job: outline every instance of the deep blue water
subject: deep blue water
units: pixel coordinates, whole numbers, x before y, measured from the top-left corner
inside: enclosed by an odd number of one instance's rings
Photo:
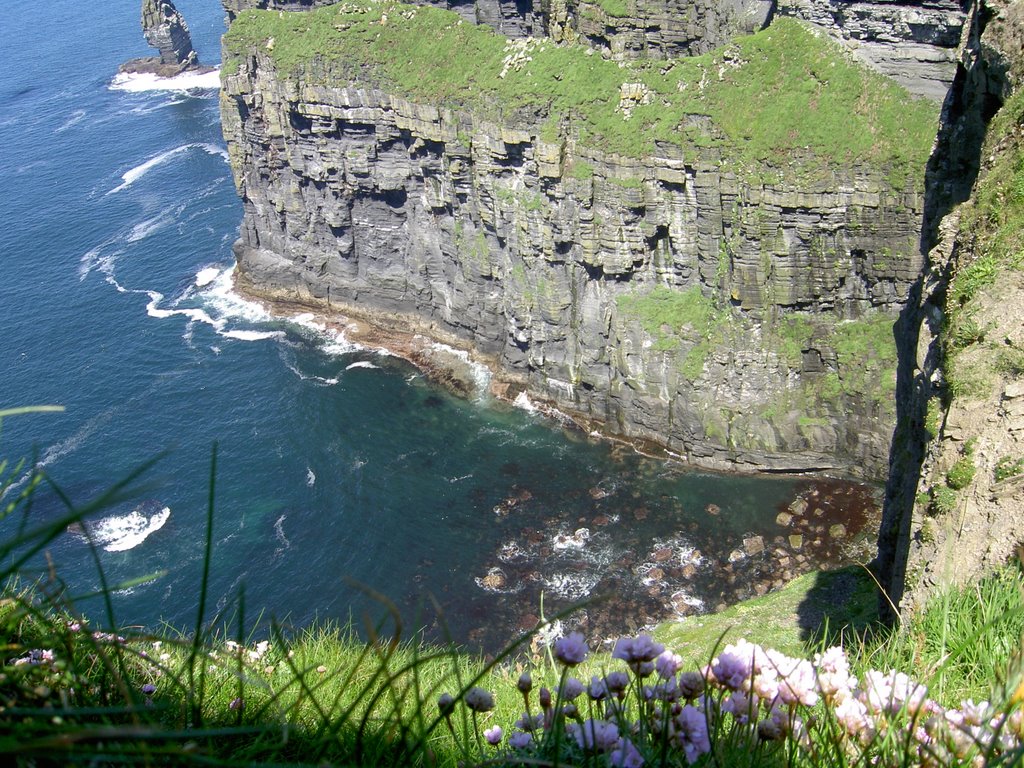
[[[219,442],[211,599],[225,609],[244,584],[248,616],[262,612],[299,624],[382,611],[348,582],[354,580],[388,595],[407,611],[427,594],[437,597],[454,638],[492,647],[537,615],[542,591],[546,610],[610,591],[616,599],[577,617],[592,634],[671,613],[714,606],[753,589],[753,575],[775,571],[771,558],[750,558],[726,569],[727,556],[749,535],[780,536],[775,514],[809,485],[798,479],[773,480],[688,473],[564,430],[538,416],[478,397],[464,401],[434,387],[400,360],[357,349],[304,323],[274,319],[230,293],[231,251],[242,215],[223,150],[216,91],[125,91],[110,87],[120,62],[149,52],[140,32],[138,0],[0,4],[0,211],[1,407],[61,403],[66,412],[4,419],[0,457],[37,456],[48,475],[79,503],[163,450],[144,493],[91,521],[104,568],[114,583],[162,570],[165,576],[117,593],[118,618],[125,623],[188,625],[194,618],[202,551],[211,446]],[[217,0],[178,0],[203,62],[216,64],[224,20]],[[95,589],[97,577],[81,533],[68,530],[49,550],[73,594]],[[32,511],[39,521],[59,513],[57,502],[46,496]]]

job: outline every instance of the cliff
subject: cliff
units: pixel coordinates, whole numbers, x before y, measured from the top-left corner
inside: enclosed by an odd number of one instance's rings
[[[900,3],[887,0],[836,3],[829,0],[550,0],[422,0],[416,4],[452,10],[467,22],[485,24],[508,37],[548,37],[558,42],[580,42],[615,60],[639,58],[669,59],[706,53],[730,42],[735,37],[765,28],[776,15],[794,17],[812,24],[844,44],[867,65],[894,79],[913,93],[942,102],[952,82],[965,14],[962,0],[926,0],[922,2]],[[332,4],[336,0],[222,0],[230,22],[244,9],[307,10]]]
[[[788,18],[712,53],[690,59],[610,61],[583,46],[558,46],[543,40],[508,40],[433,7],[353,3],[294,15],[249,11],[237,17],[225,38],[222,114],[232,165],[246,211],[237,251],[239,286],[256,295],[293,301],[428,334],[476,350],[504,382],[618,436],[651,440],[704,466],[779,470],[834,468],[879,478],[885,470],[893,420],[894,350],[891,326],[922,266],[918,245],[925,200],[921,175],[934,135],[936,109],[867,70],[811,26]]]
[[[882,609],[911,613],[938,587],[976,577],[1007,560],[1024,540],[1024,360],[1024,195],[1024,94],[1019,90],[1024,72],[1024,9],[1017,3],[989,0],[976,8],[961,50],[958,77],[944,108],[943,124],[929,170],[929,200],[924,242],[929,247],[926,268],[900,323],[900,372],[897,399],[899,414],[879,541],[879,561],[885,590]]]

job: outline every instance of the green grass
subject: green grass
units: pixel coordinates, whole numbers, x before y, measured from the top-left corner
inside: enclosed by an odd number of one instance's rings
[[[553,120],[571,116],[572,130],[586,146],[634,157],[652,154],[657,140],[685,147],[719,146],[725,163],[741,171],[805,178],[810,174],[829,179],[837,166],[871,166],[887,172],[896,186],[920,185],[936,126],[936,106],[914,98],[885,78],[857,64],[835,44],[793,19],[778,18],[769,29],[739,40],[731,49],[730,63],[723,63],[721,51],[690,59],[665,62],[636,61],[624,65],[586,54],[586,48],[542,41],[531,45],[529,64],[501,75],[508,41],[488,29],[462,22],[456,14],[432,8],[352,0],[341,5],[297,14],[251,11],[239,15],[224,38],[225,76],[237,71],[240,60],[255,51],[268,52],[283,75],[300,75],[304,82],[375,87],[419,102],[472,111],[476,117],[531,126],[548,137]],[[643,82],[655,96],[651,104],[637,106],[627,121],[618,110],[620,85],[629,82]],[[690,115],[709,116],[714,127],[710,135],[688,125]]]
[[[976,472],[976,467],[973,461],[970,457],[964,456],[957,460],[946,474],[946,482],[949,487],[955,490],[961,490],[967,487],[974,479]]]
[[[868,396],[880,405],[890,402],[894,396],[897,353],[893,332],[894,317],[883,314],[876,314],[859,320],[837,324],[831,342],[837,356],[843,390],[849,394],[858,393]]]
[[[997,461],[994,471],[994,477],[997,482],[1001,482],[1024,472],[1024,458],[1017,458],[1009,456],[1002,456]]]
[[[658,286],[646,294],[626,294],[618,297],[618,307],[624,314],[637,320],[649,335],[659,338],[669,335],[676,336],[684,334],[705,338],[711,334],[720,318],[720,313],[711,297],[705,296],[699,287],[680,290],[662,286]]]

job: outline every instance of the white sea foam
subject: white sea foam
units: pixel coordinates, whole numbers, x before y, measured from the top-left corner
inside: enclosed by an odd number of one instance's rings
[[[514,541],[509,541],[502,545],[498,552],[498,559],[505,563],[521,561],[527,559],[528,555],[518,543]]]
[[[274,525],[275,536],[285,549],[290,548],[290,542],[284,534],[283,524],[286,518],[286,515],[281,515],[276,521]]]
[[[380,367],[369,361],[363,360],[349,364],[345,370],[349,370],[357,368],[376,369]]]
[[[552,540],[552,546],[555,550],[574,549],[583,549],[587,544],[591,537],[589,529],[585,528],[579,528],[572,534],[560,533],[555,535]]]
[[[283,338],[287,335],[282,331],[265,331],[243,330],[226,330],[224,331],[218,330],[219,335],[227,338],[244,341],[255,341],[278,338]]]
[[[122,183],[106,194],[112,194],[128,187],[146,175],[151,169],[160,165],[191,148],[193,144],[185,144],[163,152],[150,158],[122,174]]]
[[[167,162],[175,157],[192,149],[201,149],[212,155],[218,155],[227,161],[228,157],[227,151],[222,147],[209,143],[191,143],[176,147],[158,154],[135,166],[122,174],[122,183],[105,194],[109,195],[116,193],[130,186],[142,178],[154,168]]]
[[[129,243],[137,242],[145,238],[162,228],[167,224],[173,221],[175,216],[178,212],[171,209],[168,209],[153,217],[133,226],[125,237],[125,241]]]
[[[120,90],[130,92],[168,91],[215,90],[220,89],[220,72],[219,68],[210,72],[202,73],[187,72],[173,77],[168,78],[146,73],[118,73],[113,79],[109,87],[114,90]]]
[[[307,486],[312,487],[315,485],[316,479],[316,475],[311,468],[307,467]]]
[[[61,133],[78,123],[88,114],[83,110],[75,110],[64,122],[62,125],[55,129],[55,133]]]
[[[222,269],[218,267],[206,267],[195,274],[195,283],[196,287],[202,288],[212,283],[221,275]]]
[[[315,375],[310,375],[303,372],[288,360],[284,360],[285,366],[302,381],[307,381],[316,383],[325,386],[333,386],[338,384],[340,379],[336,377],[323,377]]]
[[[163,527],[170,515],[170,508],[153,502],[143,502],[139,507],[124,515],[112,515],[95,522],[87,523],[89,535],[96,544],[102,546],[104,550],[112,552],[126,551],[135,548],[153,533]]]
[[[521,391],[513,401],[513,405],[516,407],[531,413],[537,411],[537,409],[528,396],[525,391]]]
[[[555,573],[543,579],[547,590],[563,598],[570,600],[577,600],[589,595],[600,579],[599,574],[589,573]]]
[[[488,393],[492,377],[490,369],[486,366],[473,360],[467,351],[456,349],[448,345],[438,342],[433,342],[431,348],[454,357],[464,362],[471,372],[477,395],[482,397]]]

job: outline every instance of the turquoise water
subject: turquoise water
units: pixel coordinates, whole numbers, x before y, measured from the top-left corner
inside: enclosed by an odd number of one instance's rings
[[[429,594],[443,608],[443,623],[427,610],[422,620],[431,632],[492,649],[538,615],[542,592],[546,611],[608,593],[614,598],[575,615],[574,621],[595,634],[733,600],[778,571],[777,561],[762,555],[728,565],[729,555],[753,534],[780,543],[776,514],[799,493],[810,494],[807,481],[691,474],[568,431],[534,414],[490,401],[484,390],[467,401],[435,387],[397,358],[361,350],[303,320],[277,320],[231,293],[231,251],[241,217],[221,138],[216,90],[135,92],[111,87],[119,63],[148,52],[138,26],[138,0],[111,0],[100,5],[60,0],[46,4],[0,3],[0,187],[4,192],[0,232],[3,377],[0,406],[62,404],[65,413],[4,420],[0,455],[35,457],[75,501],[88,500],[110,482],[165,450],[142,494],[88,523],[109,578],[115,582],[159,571],[165,575],[117,594],[118,619],[127,624],[192,623],[203,548],[211,446],[219,443],[211,600],[226,612],[244,585],[247,615],[270,614],[300,627],[318,619],[379,618],[383,609],[354,582],[393,598],[409,618]],[[71,530],[50,551],[72,592],[88,592],[99,584],[81,531]],[[179,0],[202,61],[216,64],[223,25],[218,1]],[[51,496],[32,509],[38,520],[60,513]],[[828,501],[852,525],[861,518]],[[837,554],[822,543],[818,557]]]

